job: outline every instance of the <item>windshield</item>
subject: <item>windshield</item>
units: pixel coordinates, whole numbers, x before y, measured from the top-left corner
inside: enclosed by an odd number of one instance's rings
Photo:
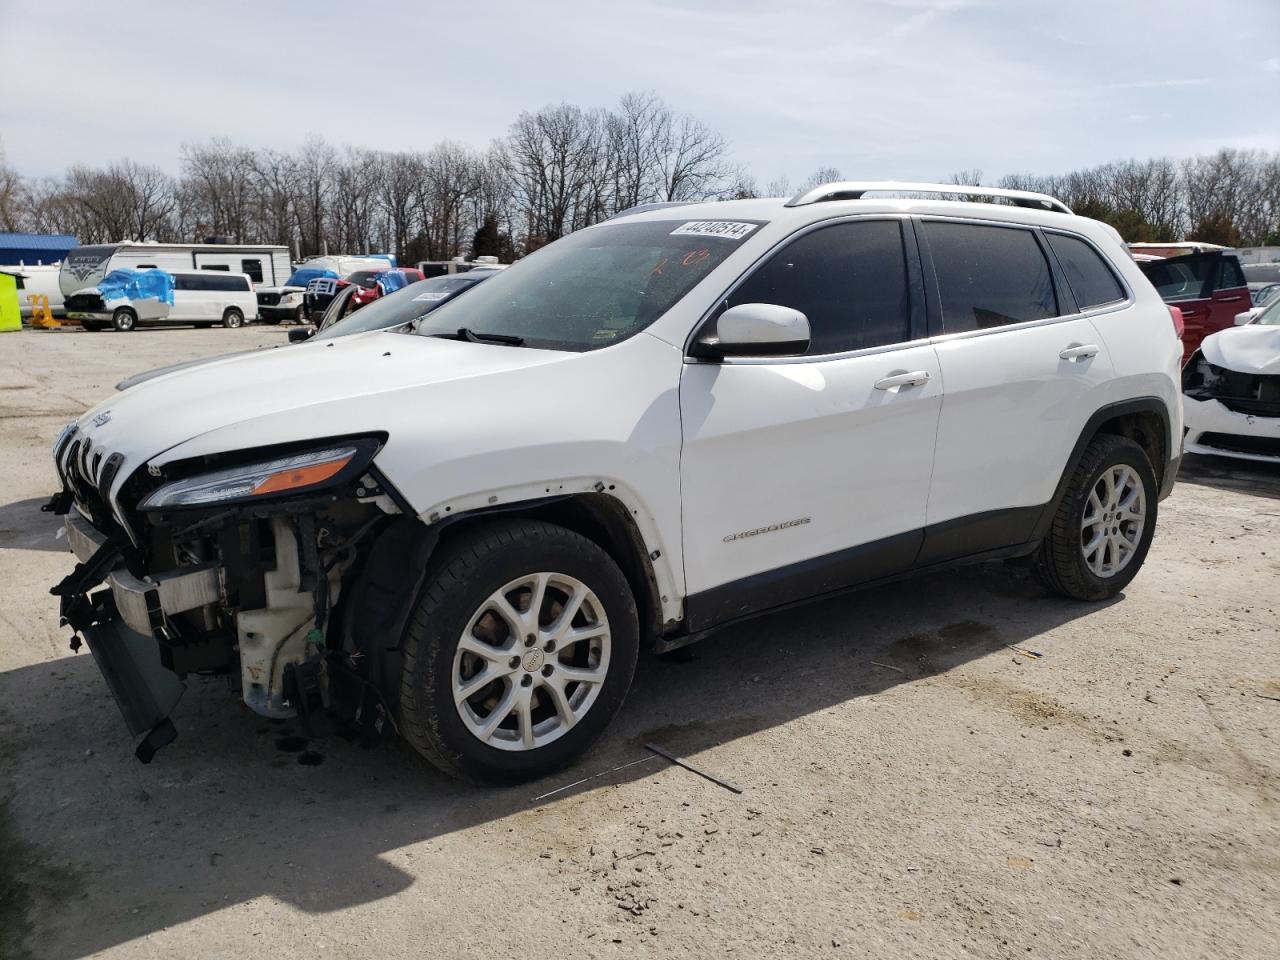
[[[411,322],[425,316],[461,291],[478,284],[489,275],[495,275],[495,271],[486,274],[471,274],[467,276],[444,276],[416,282],[381,298],[321,330],[324,337],[345,335],[393,327]]]
[[[372,289],[376,284],[378,277],[385,271],[359,271],[349,274],[346,278],[349,282],[366,289]]]
[[[1261,313],[1253,322],[1255,325],[1269,326],[1280,326],[1280,301],[1276,301],[1268,308]]]
[[[316,268],[299,268],[285,281],[285,286],[291,286],[306,287],[311,280],[324,277],[337,279],[337,274],[332,270]]]
[[[530,347],[582,351],[597,349],[625,340],[652,324],[730,254],[760,224],[756,221],[674,221],[606,224],[579,231],[552,244],[500,273],[474,292],[447,305],[419,324],[417,332],[424,335],[454,335],[464,329],[480,336],[516,337]]]

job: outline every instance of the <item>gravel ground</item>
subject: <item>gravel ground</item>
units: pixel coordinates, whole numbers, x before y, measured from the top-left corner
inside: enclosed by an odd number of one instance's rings
[[[47,588],[73,566],[39,505],[55,489],[48,448],[60,427],[130,373],[195,356],[284,341],[284,329],[21,333],[0,337],[0,452],[6,464],[0,535],[0,956],[33,958],[190,956],[567,957],[699,956],[1050,957],[1274,957],[1280,954],[1280,669],[1280,469],[1192,457],[1168,501],[1145,570],[1119,600],[1098,606],[1051,599],[1020,568],[991,564],[856,593],[722,632],[685,664],[643,659],[630,699],[604,740],[571,771],[521,789],[479,790],[439,777],[400,742],[365,751],[344,741],[324,743],[320,765],[303,765],[275,743],[287,730],[254,717],[220,681],[193,681],[175,716],[182,735],[149,766],[141,766],[89,654],[71,655]],[[641,744],[655,741],[742,786],[739,796],[645,753]],[[599,777],[539,801],[539,795],[593,774]],[[1021,657],[1009,643],[1044,654]]]

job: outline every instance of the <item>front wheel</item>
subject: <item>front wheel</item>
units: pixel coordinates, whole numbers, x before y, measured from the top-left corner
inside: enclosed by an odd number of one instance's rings
[[[137,318],[133,310],[125,307],[115,309],[112,318],[112,325],[116,331],[123,332],[129,332],[135,329]]]
[[[228,308],[224,313],[222,319],[222,325],[227,328],[240,328],[244,323],[244,314],[239,308]]]
[[[442,771],[467,780],[510,783],[542,776],[570,762],[594,741],[617,712],[630,686],[639,649],[636,605],[625,577],[610,556],[593,542],[567,529],[532,520],[485,523],[459,535],[436,556],[403,640],[403,673],[399,708],[402,732],[411,745]]]
[[[1154,470],[1144,450],[1136,442],[1120,436],[1105,434],[1093,438],[1070,479],[1036,559],[1034,569],[1039,579],[1054,592],[1074,599],[1101,600],[1115,595],[1131,582],[1143,564],[1152,540],[1157,516],[1158,493]]]

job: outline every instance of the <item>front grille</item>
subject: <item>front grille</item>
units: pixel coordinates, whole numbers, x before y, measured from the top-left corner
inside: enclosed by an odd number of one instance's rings
[[[118,453],[107,457],[106,451],[94,447],[90,439],[81,435],[77,430],[58,465],[59,471],[67,485],[71,490],[77,504],[100,530],[110,530],[112,523],[112,513],[107,498],[110,483],[118,471],[122,458]]]
[[[1215,432],[1207,432],[1200,435],[1198,443],[1204,446],[1231,452],[1280,457],[1280,437],[1259,437],[1245,436]]]
[[[84,311],[88,312],[103,311],[104,305],[101,296],[94,294],[76,294],[65,298],[64,305],[66,310],[79,312]]]
[[[260,306],[277,306],[282,296],[278,293],[257,293],[257,299]]]

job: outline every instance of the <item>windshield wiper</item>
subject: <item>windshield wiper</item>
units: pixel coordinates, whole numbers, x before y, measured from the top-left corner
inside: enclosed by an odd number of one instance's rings
[[[525,341],[523,337],[496,333],[476,332],[464,327],[459,329],[454,333],[435,333],[427,336],[461,340],[474,343],[493,343],[514,346],[522,346]]]

